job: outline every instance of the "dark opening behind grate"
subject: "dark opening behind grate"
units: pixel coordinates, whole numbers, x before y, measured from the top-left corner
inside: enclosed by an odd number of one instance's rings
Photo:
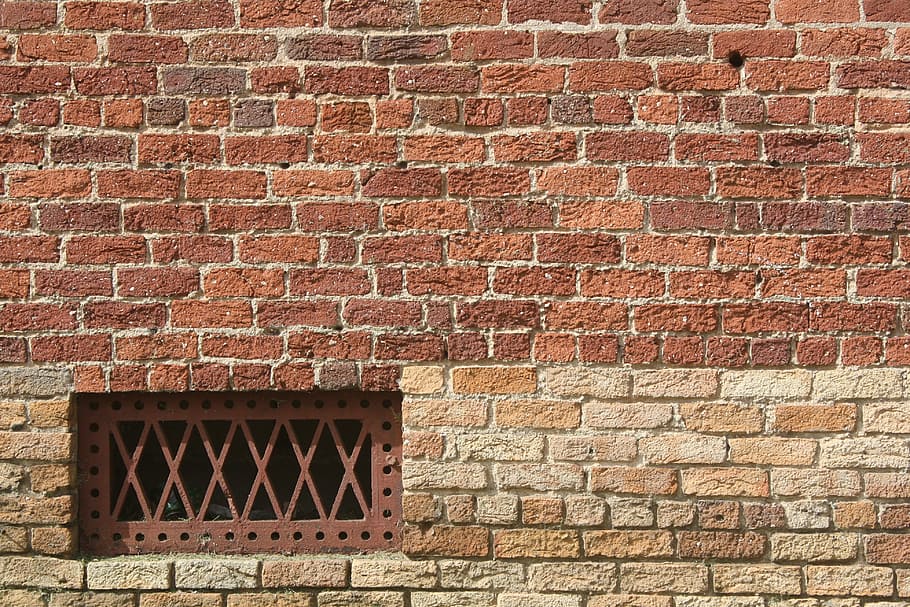
[[[401,448],[400,395],[384,393],[228,393],[155,394],[129,393],[78,396],[81,550],[95,554],[216,551],[221,553],[355,551],[395,547],[398,543],[401,503]]]

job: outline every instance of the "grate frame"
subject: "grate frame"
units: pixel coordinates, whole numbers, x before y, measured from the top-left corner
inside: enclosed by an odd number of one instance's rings
[[[400,546],[402,477],[401,394],[371,392],[334,392],[113,393],[77,395],[79,507],[80,551],[98,556],[173,552],[238,554],[267,553],[361,552],[395,549]],[[287,504],[278,499],[273,471],[268,466],[283,443],[290,445],[299,470]],[[204,493],[195,492],[183,482],[192,470],[199,475],[200,465],[190,467],[187,452],[200,441],[212,470]],[[334,496],[318,487],[334,479],[310,469],[318,462],[325,468],[332,458],[315,452],[326,448],[322,436],[329,436],[343,470]],[[256,470],[245,497],[227,482],[241,464],[230,450],[246,448]],[[139,469],[150,452],[166,465],[154,467],[160,478],[167,475],[156,501]],[[231,516],[229,520],[211,520],[215,493],[221,489]],[[308,490],[318,517],[301,520],[293,514]],[[264,489],[274,519],[255,520],[253,506]],[[122,520],[124,506],[131,489],[141,510],[140,520]],[[350,488],[362,518],[341,518],[341,508]],[[369,488],[357,474],[365,441],[369,440]],[[352,434],[339,431],[340,421],[361,423],[355,442],[350,445]],[[209,435],[209,429],[220,423],[230,427],[221,445]],[[175,445],[164,430],[185,423],[179,443]],[[303,440],[296,424],[316,424],[310,441]],[[137,428],[142,425],[135,444],[127,444],[124,428]],[[272,422],[266,443],[252,430]],[[186,517],[168,521],[168,507],[181,508]],[[118,460],[125,469],[120,487],[114,477]]]

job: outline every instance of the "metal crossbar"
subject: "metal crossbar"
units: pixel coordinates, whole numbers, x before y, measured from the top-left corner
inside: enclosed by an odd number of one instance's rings
[[[82,552],[107,555],[141,553],[217,551],[221,553],[359,551],[394,548],[398,543],[401,514],[401,451],[400,396],[392,393],[225,393],[80,395],[78,399],[80,498],[80,536]]]

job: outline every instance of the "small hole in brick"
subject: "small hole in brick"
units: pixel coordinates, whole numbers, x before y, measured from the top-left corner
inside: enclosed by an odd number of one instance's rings
[[[325,538],[325,534],[322,532],[320,531],[315,534],[316,539],[321,541],[322,540]]]
[[[361,533],[361,539],[365,541],[370,539],[370,533],[366,531],[365,531]]]
[[[300,541],[303,537],[303,534],[300,532],[295,532],[293,535],[293,539],[296,541]]]
[[[163,541],[167,541],[168,537],[167,534],[163,533],[160,533],[158,536],[158,541],[165,542]]]
[[[338,535],[339,539],[341,540],[345,540],[348,538],[348,534],[345,532],[340,532]]]
[[[252,541],[257,539],[258,536],[257,535],[255,532],[251,532],[247,534],[247,539]]]
[[[276,541],[278,541],[280,538],[280,534],[277,532],[272,532],[270,536],[271,540]]]
[[[140,533],[139,533],[135,535],[135,541],[140,542],[144,541],[145,537],[144,534]]]
[[[225,539],[228,541],[233,541],[235,538],[235,536],[233,532],[229,532],[225,534]]]
[[[181,533],[180,537],[181,541],[188,541],[190,537],[188,533]]]
[[[385,488],[382,493],[383,493],[384,496],[387,497],[391,496],[392,492],[393,491],[389,488]]]
[[[280,162],[279,165],[279,167],[283,169],[287,169],[290,167],[290,163],[288,162]]]
[[[339,408],[346,408],[347,406],[347,402],[344,400],[340,400],[337,404]]]
[[[728,53],[728,60],[729,64],[735,68],[741,68],[744,64],[745,58],[739,51],[733,50]]]
[[[393,534],[390,532],[386,532],[383,534],[383,538],[387,540],[392,540],[393,538]]]
[[[114,541],[119,541],[122,539],[122,535],[118,533],[114,533],[112,537]]]
[[[383,430],[390,430],[392,426],[390,422],[384,422],[382,425]]]
[[[406,161],[397,161],[396,163],[396,167],[399,168],[407,168],[408,164],[408,162]]]

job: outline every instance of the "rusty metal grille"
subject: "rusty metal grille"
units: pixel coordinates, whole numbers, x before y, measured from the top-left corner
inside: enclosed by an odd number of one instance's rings
[[[400,395],[388,393],[228,393],[80,395],[78,399],[80,523],[81,549],[86,553],[110,555],[141,553],[214,551],[219,553],[361,551],[392,548],[398,545],[401,514],[401,452]]]

